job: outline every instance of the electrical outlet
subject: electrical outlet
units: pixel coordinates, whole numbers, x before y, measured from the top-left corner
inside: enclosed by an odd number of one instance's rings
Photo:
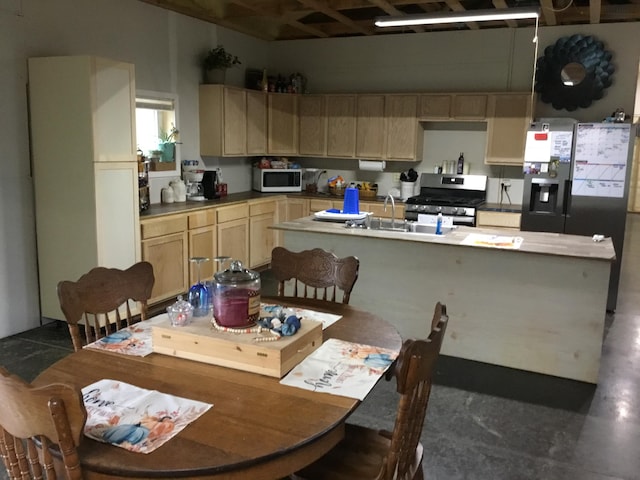
[[[400,173],[393,173],[392,179],[394,183],[396,183],[400,182]]]

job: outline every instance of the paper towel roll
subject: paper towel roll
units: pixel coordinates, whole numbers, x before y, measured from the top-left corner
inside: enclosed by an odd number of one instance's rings
[[[385,161],[373,161],[359,160],[359,169],[366,171],[384,171],[386,165]]]

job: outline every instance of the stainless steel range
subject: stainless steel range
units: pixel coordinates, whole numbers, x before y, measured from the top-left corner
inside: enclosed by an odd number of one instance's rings
[[[454,225],[476,226],[476,208],[486,202],[487,176],[479,175],[435,174],[422,173],[420,180],[420,194],[407,199],[405,209],[405,220],[418,221],[418,214],[440,214],[452,217]]]

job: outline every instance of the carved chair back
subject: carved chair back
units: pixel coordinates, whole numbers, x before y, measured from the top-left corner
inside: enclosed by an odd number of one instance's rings
[[[0,409],[0,453],[11,480],[66,478],[70,480],[82,479],[82,472],[77,448],[80,444],[87,415],[80,391],[69,385],[61,384],[53,384],[42,387],[34,387],[0,367],[0,397],[2,405]],[[60,452],[60,458],[56,458],[51,452],[52,447]]]
[[[125,270],[110,268],[96,267],[76,281],[60,281],[57,289],[60,305],[67,322],[75,350],[79,350],[85,345],[141,320],[145,320],[147,315],[147,302],[151,296],[155,280],[152,265],[147,262],[139,262]],[[131,301],[138,302],[139,314],[132,313]],[[84,319],[84,336],[81,332],[80,323]]]
[[[272,258],[271,269],[278,283],[278,294],[282,296],[289,295],[297,297],[320,299],[335,302],[340,302],[338,293],[342,292],[342,304],[348,304],[353,287],[358,277],[359,261],[355,256],[339,258],[334,254],[319,248],[297,252],[293,252],[281,247],[275,247],[272,252]],[[288,288],[292,290],[290,294]]]

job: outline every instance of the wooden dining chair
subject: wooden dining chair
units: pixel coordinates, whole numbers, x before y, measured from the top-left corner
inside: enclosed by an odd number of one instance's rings
[[[420,439],[423,427],[436,364],[447,325],[446,307],[437,302],[431,325],[431,333],[426,340],[406,340],[403,345],[396,361],[392,367],[397,383],[397,391],[400,395],[393,432],[379,431],[351,424],[346,424],[345,438],[329,452],[314,463],[291,476],[292,479],[301,480],[423,480],[422,465],[423,449]]]
[[[57,288],[61,309],[67,321],[75,351],[80,350],[83,346],[131,324],[146,319],[147,311],[147,302],[151,296],[155,280],[152,265],[147,262],[139,262],[125,270],[112,268],[96,267],[75,281],[60,281]],[[140,313],[133,316],[129,300],[138,302]],[[82,335],[79,322],[84,319],[84,335]]]
[[[0,443],[0,454],[11,480],[66,478],[70,480],[82,479],[82,472],[77,448],[80,444],[87,415],[80,391],[70,385],[56,384],[40,387],[34,387],[0,367]]]
[[[352,289],[358,277],[359,261],[357,257],[353,256],[339,258],[334,254],[319,248],[297,252],[293,252],[281,247],[275,247],[272,252],[271,269],[278,283],[278,295],[285,296],[285,288],[290,280],[293,284],[293,296],[326,300],[334,302],[339,302],[337,293],[342,290],[342,303],[348,305]]]

